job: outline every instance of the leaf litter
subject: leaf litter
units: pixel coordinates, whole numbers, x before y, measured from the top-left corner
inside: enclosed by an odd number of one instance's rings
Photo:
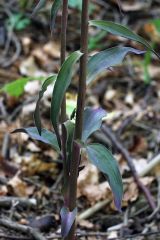
[[[150,163],[152,158],[159,153],[159,144],[158,135],[160,130],[159,126],[160,114],[160,103],[159,64],[155,57],[152,63],[147,66],[151,81],[147,86],[144,82],[144,74],[145,70],[142,61],[142,57],[128,57],[125,62],[119,66],[115,67],[113,72],[107,71],[100,75],[87,93],[87,102],[96,107],[102,106],[108,112],[108,116],[103,122],[112,128],[125,147],[129,152],[138,173]],[[18,135],[19,137],[13,136],[7,147],[10,153],[3,156],[4,161],[1,161],[0,182],[0,196],[6,197],[34,198],[39,201],[36,210],[31,208],[27,211],[22,210],[21,207],[12,205],[9,209],[2,209],[0,216],[2,218],[10,216],[10,211],[12,211],[14,221],[33,225],[33,220],[37,223],[42,217],[45,226],[49,226],[46,233],[46,237],[50,236],[59,229],[59,211],[61,207],[62,200],[60,196],[61,186],[60,182],[62,167],[62,163],[57,153],[40,143],[33,141],[31,143],[29,138]],[[122,154],[116,150],[109,139],[105,140],[101,137],[101,142],[105,141],[107,147],[112,150],[119,162],[125,188],[123,203],[123,214],[118,214],[113,206],[111,190],[103,175],[98,172],[94,167],[86,163],[86,158],[82,159],[82,163],[85,167],[80,173],[78,183],[78,209],[80,214],[86,210],[94,207],[99,201],[102,202],[108,199],[109,203],[97,211],[86,220],[78,222],[80,231],[88,232],[88,239],[97,239],[96,236],[89,237],[89,232],[93,231],[106,233],[109,239],[115,238],[120,239],[120,232],[123,237],[130,235],[140,234],[146,231],[151,232],[158,231],[159,223],[159,214],[155,215],[156,217],[149,218],[152,213],[146,200],[134,181],[131,173]],[[58,42],[59,30],[55,29],[55,40],[51,41],[49,35],[43,36],[39,35],[37,43],[32,35],[28,35],[24,30],[24,36],[18,35],[22,41],[23,53],[20,60],[14,63],[10,70],[12,76],[12,72],[23,76],[36,77],[46,77],[48,74],[57,73],[59,66],[59,52],[60,46]],[[32,117],[35,106],[35,99],[23,106],[23,101],[37,94],[42,83],[38,79],[35,81],[29,81],[25,87],[24,92],[21,97],[12,98],[7,94],[2,94],[2,103],[0,107],[1,119],[1,130],[0,134],[1,144],[1,148],[4,143],[4,133],[23,125],[33,125],[33,119]],[[136,30],[148,37],[149,41],[156,44],[159,50],[159,33],[155,24],[150,21],[150,15],[148,14],[148,23],[142,23],[139,25],[140,18],[137,12],[143,15],[145,8],[154,13],[159,5],[155,0],[150,7],[143,1],[132,0],[130,1],[122,1],[121,6],[125,14],[132,13],[132,15],[127,15],[129,19],[128,24],[134,25]],[[158,206],[158,202],[157,197],[159,188],[158,181],[160,174],[159,164],[146,174],[146,176],[140,178],[144,185],[150,189]],[[43,101],[42,99],[41,107],[43,119],[43,125],[50,129],[49,115],[50,111],[47,102],[49,102],[51,97],[50,92]],[[75,102],[76,76],[69,90],[69,99]],[[101,45],[106,46],[108,41],[118,41],[119,37],[115,37],[108,36],[108,39],[103,37]],[[106,219],[110,215],[112,219],[117,216],[119,222],[113,223],[109,221],[113,228],[107,232],[110,227]],[[7,122],[8,117],[13,114],[17,107],[20,109],[10,123]],[[100,13],[104,10],[96,3],[96,11],[91,14],[95,15]],[[70,28],[69,37],[74,38],[79,38],[78,32],[72,33]],[[94,133],[89,142],[94,142],[97,137]],[[75,49],[71,40],[68,48]],[[121,225],[126,219],[128,223],[125,227]],[[120,17],[116,11],[116,16],[111,16],[111,20],[115,17]],[[43,218],[45,215],[51,213],[51,217]],[[37,36],[39,33],[38,29],[34,26]],[[112,6],[115,6],[116,1],[111,1]],[[35,224],[37,228],[43,232],[43,229]],[[91,39],[95,33],[92,29],[91,34]],[[136,15],[136,22],[132,20]],[[137,47],[134,43],[131,47]],[[145,239],[144,235],[140,239]],[[126,43],[123,39],[122,44]],[[4,76],[3,80],[7,81]],[[70,11],[77,11],[73,9]]]

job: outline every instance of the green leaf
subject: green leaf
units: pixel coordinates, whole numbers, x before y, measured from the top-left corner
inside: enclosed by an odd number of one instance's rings
[[[27,82],[31,80],[31,78],[29,77],[26,78],[26,77],[22,78],[21,78],[14,81],[10,83],[5,84],[1,90],[2,91],[6,92],[9,95],[14,97],[18,97],[22,95],[24,92],[24,88]]]
[[[102,122],[102,118],[106,116],[106,111],[105,111],[101,108],[95,108],[87,107],[86,109],[85,107],[84,114],[83,128],[82,133],[82,141],[85,142],[92,133],[99,129],[100,129]]]
[[[33,11],[32,15],[36,15],[45,5],[46,4],[46,0],[39,0],[38,4],[36,6]]]
[[[70,120],[66,121],[62,126],[64,127],[65,131],[65,137],[66,141],[65,139],[66,145],[66,151],[68,154],[68,156],[71,155],[72,147],[74,132],[75,127],[75,123]]]
[[[51,103],[51,121],[57,136],[59,144],[61,147],[59,131],[58,129],[59,121],[59,114],[60,110],[64,95],[67,89],[71,82],[73,67],[74,65],[79,59],[82,55],[83,54],[79,51],[75,51],[66,59],[61,68],[59,72],[54,86]]]
[[[89,159],[98,169],[106,175],[111,188],[114,196],[115,207],[116,206],[118,210],[121,210],[121,205],[123,194],[123,187],[121,175],[119,169],[117,162],[109,150],[104,147],[103,145],[99,144],[91,144],[86,147],[86,148]]]
[[[67,191],[68,187],[69,176],[70,170],[70,165],[72,157],[72,152],[73,140],[75,125],[72,121],[69,120],[62,124],[62,143],[63,160],[64,176],[64,180],[65,178],[64,184],[62,189],[64,196],[66,196],[65,193]]]
[[[24,92],[24,88],[28,81],[36,80],[40,80],[40,81],[44,80],[44,77],[23,77],[21,78],[20,78],[16,80],[6,84],[0,89],[0,93],[2,91],[7,93],[9,95],[15,97],[20,97]]]
[[[52,3],[51,14],[51,31],[52,33],[54,28],[55,22],[55,18],[56,20],[57,13],[62,4],[62,0],[54,0],[53,5]]]
[[[110,21],[96,20],[92,20],[90,21],[89,22],[90,26],[94,26],[107,31],[114,35],[116,35],[132,40],[140,43],[148,49],[152,51],[159,59],[160,57],[154,50],[146,40],[140,36],[133,32],[128,28],[124,26]]]
[[[46,79],[42,85],[41,89],[39,93],[39,96],[37,101],[35,110],[34,115],[35,124],[40,135],[41,135],[41,122],[40,115],[40,111],[39,107],[41,99],[42,99],[44,94],[47,89],[48,86],[56,80],[57,75],[53,75]]]
[[[63,239],[67,237],[75,220],[76,218],[77,212],[77,208],[75,208],[71,213],[68,208],[64,206],[61,210],[60,214],[61,218],[61,234]]]
[[[36,127],[30,127],[28,128],[20,128],[13,131],[12,133],[25,133],[29,135],[29,137],[35,140],[41,141],[42,142],[48,144],[53,147],[56,151],[60,151],[57,140],[56,135],[52,132],[45,129],[44,130],[43,128],[40,136]]]
[[[82,6],[82,0],[69,0],[69,6],[73,8],[77,8],[77,9],[81,10]]]
[[[112,67],[121,63],[126,55],[129,53],[141,54],[145,52],[146,51],[142,51],[129,47],[114,47],[100,52],[91,57],[88,62],[87,69],[88,73],[87,74],[87,84],[90,84],[97,76],[99,74],[104,70],[105,70],[108,68]]]
[[[160,19],[159,18],[157,19],[153,19],[150,21],[148,22],[154,25],[158,33],[160,34]]]

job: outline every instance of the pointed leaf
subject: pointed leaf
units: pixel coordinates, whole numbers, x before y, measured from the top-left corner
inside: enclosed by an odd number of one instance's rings
[[[67,89],[71,82],[72,73],[74,64],[77,62],[82,55],[83,54],[79,51],[75,51],[66,59],[61,68],[58,74],[53,91],[51,103],[51,121],[56,133],[58,140],[60,146],[61,146],[59,132],[58,127],[59,119],[59,115],[60,109],[63,99],[65,93]]]
[[[67,237],[75,220],[76,218],[77,212],[77,208],[76,208],[71,212],[67,209],[69,208],[63,207],[61,210],[60,214],[61,216],[61,230],[62,238],[63,238]]]
[[[108,68],[112,67],[121,63],[126,55],[129,53],[141,54],[145,52],[146,51],[142,51],[129,47],[114,47],[107,49],[96,54],[89,59],[87,67],[88,69],[87,80],[87,84],[90,84],[97,76],[99,74],[104,70]]]
[[[159,59],[160,57],[154,50],[146,40],[132,31],[128,28],[124,26],[110,21],[96,20],[91,20],[93,21],[89,21],[90,26],[94,26],[107,31],[108,32],[114,35],[116,35],[132,40],[140,43],[148,49],[152,51]]]
[[[51,31],[52,33],[54,28],[55,22],[55,18],[56,20],[57,13],[62,4],[62,0],[54,0],[53,5],[52,3],[51,14]]]
[[[32,15],[34,15],[38,13],[45,5],[46,4],[46,0],[39,0],[38,4],[36,6],[33,11]]]
[[[39,93],[39,96],[37,101],[35,110],[34,115],[35,124],[39,133],[40,136],[41,134],[41,129],[42,131],[41,126],[40,111],[39,107],[41,99],[42,99],[44,94],[47,89],[47,88],[52,82],[56,80],[57,75],[54,75],[46,79],[42,85],[41,89]]]
[[[102,118],[106,116],[106,111],[105,111],[101,108],[95,108],[87,107],[86,109],[85,107],[84,114],[83,128],[82,133],[82,141],[85,142],[90,135],[97,130],[100,129],[102,122]]]
[[[67,170],[67,174],[69,174],[70,168],[70,164],[72,148],[74,132],[75,127],[75,123],[73,123],[73,122],[69,120],[67,121],[63,124],[62,125],[62,129],[63,135],[62,133],[63,148],[63,152],[64,164],[65,162],[66,166],[64,166],[65,170]]]
[[[66,135],[66,149],[69,155],[71,152],[73,139],[75,126],[75,123],[70,120],[67,121],[61,126],[64,127]]]
[[[42,129],[41,135],[40,136],[36,127],[30,127],[28,128],[22,128],[14,130],[12,133],[25,133],[29,135],[29,137],[35,140],[37,140],[50,145],[56,150],[59,151],[59,148],[56,136],[54,133],[45,129]]]
[[[86,149],[89,159],[98,169],[106,175],[111,188],[114,196],[115,207],[116,206],[118,210],[121,210],[121,205],[123,193],[123,187],[121,175],[119,169],[117,162],[109,150],[102,145],[100,144],[89,144]]]

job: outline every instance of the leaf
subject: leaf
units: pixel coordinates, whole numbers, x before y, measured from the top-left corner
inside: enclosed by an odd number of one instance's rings
[[[39,0],[38,4],[36,6],[33,11],[32,16],[36,15],[45,5],[46,4],[46,0]]]
[[[9,95],[15,97],[20,97],[24,92],[24,88],[26,84],[30,81],[35,80],[40,80],[40,81],[44,79],[44,77],[21,77],[23,78],[16,79],[16,80],[9,83],[7,83],[0,89],[0,93],[2,91],[7,93]]]
[[[42,85],[41,89],[39,93],[39,96],[37,101],[35,110],[34,115],[35,124],[39,133],[40,136],[41,134],[41,124],[40,115],[40,111],[39,107],[41,99],[42,99],[44,94],[47,89],[47,88],[52,82],[56,80],[57,75],[54,75],[46,79]]]
[[[99,74],[104,70],[108,68],[112,67],[121,63],[126,55],[131,52],[131,53],[140,54],[144,53],[146,51],[142,51],[129,47],[113,47],[108,49],[107,49],[96,54],[89,59],[87,67],[88,68],[87,79],[87,84],[90,84],[97,76]]]
[[[25,133],[29,135],[29,137],[35,140],[37,140],[50,145],[56,150],[58,151],[60,150],[58,144],[56,136],[54,133],[45,129],[42,129],[41,135],[40,136],[36,127],[30,127],[28,128],[20,128],[13,131],[12,133]]]
[[[82,55],[83,54],[79,51],[75,51],[66,59],[61,68],[59,72],[54,86],[51,103],[51,121],[57,136],[59,144],[60,147],[61,145],[61,144],[59,132],[58,128],[59,120],[59,114],[60,110],[64,95],[69,85],[70,85],[72,74],[74,64],[77,62]]]
[[[57,16],[57,13],[62,4],[62,0],[54,0],[53,5],[52,3],[51,14],[51,33],[52,33],[54,28],[56,16]]]
[[[75,220],[76,218],[77,212],[77,208],[75,208],[71,213],[67,207],[63,207],[61,210],[60,214],[61,218],[61,230],[62,238],[63,238],[67,237]]]
[[[86,142],[87,138],[94,132],[100,128],[102,123],[102,118],[106,116],[106,111],[105,111],[101,108],[95,108],[87,107],[86,109],[85,107],[84,114],[83,128],[82,133],[82,141],[85,142]]]
[[[24,88],[27,82],[31,80],[31,78],[29,77],[26,78],[26,77],[22,78],[21,78],[14,81],[10,83],[5,84],[1,90],[2,91],[3,91],[10,95],[11,96],[17,97],[21,96],[24,92]]]
[[[62,133],[63,149],[63,155],[66,166],[63,168],[66,168],[67,172],[67,174],[69,174],[70,168],[70,162],[72,150],[73,139],[74,133],[75,124],[71,121],[70,120],[66,121],[66,122],[62,124],[62,128],[63,134]]]
[[[77,8],[77,9],[81,10],[82,6],[82,0],[69,0],[69,6],[73,8]]]
[[[68,154],[69,155],[71,154],[72,148],[73,139],[75,126],[75,123],[70,120],[67,121],[62,125],[65,131],[64,131],[65,133],[66,139],[65,143],[66,141],[66,151]]]
[[[116,35],[132,40],[140,43],[148,49],[152,51],[159,59],[160,57],[154,50],[146,40],[140,36],[133,32],[128,28],[124,26],[110,21],[96,20],[92,20],[90,21],[89,22],[90,26],[94,26],[107,31],[114,35]]]
[[[117,162],[109,150],[102,145],[100,144],[91,144],[86,147],[86,148],[89,159],[98,169],[106,175],[111,188],[114,196],[114,200],[116,208],[120,211],[121,209],[121,205],[123,193],[123,187],[121,175],[119,169]]]

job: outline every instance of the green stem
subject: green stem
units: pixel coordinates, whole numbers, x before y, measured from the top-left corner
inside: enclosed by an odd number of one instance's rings
[[[66,50],[66,34],[67,28],[68,12],[68,0],[63,0],[63,8],[62,12],[61,29],[61,66],[65,60]],[[62,123],[66,121],[66,98],[65,95],[61,106],[61,121]]]
[[[82,133],[84,109],[85,104],[86,88],[86,79],[87,69],[88,47],[88,21],[89,15],[88,17],[89,0],[83,0],[82,6],[81,23],[81,51],[83,55],[80,61],[80,74],[79,83],[78,94],[77,107],[76,118],[75,135],[74,137],[75,141],[79,139],[81,139]],[[73,144],[73,149],[71,162],[70,171],[69,193],[69,202],[68,206],[70,211],[72,211],[76,208],[77,186],[77,181],[79,169],[80,151],[78,148],[76,141]],[[73,225],[69,234],[65,240],[74,240],[75,238],[76,224],[76,220]]]

